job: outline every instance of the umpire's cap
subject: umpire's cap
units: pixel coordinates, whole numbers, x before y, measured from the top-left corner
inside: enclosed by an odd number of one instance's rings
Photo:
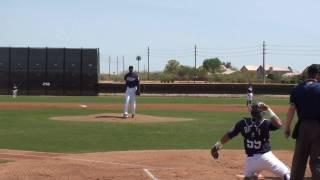
[[[307,71],[309,76],[312,75],[316,75],[314,74],[320,73],[320,64],[313,64],[309,66]]]
[[[255,119],[262,119],[263,116],[263,112],[259,106],[259,104],[260,102],[256,103],[255,103],[251,105],[251,116]]]

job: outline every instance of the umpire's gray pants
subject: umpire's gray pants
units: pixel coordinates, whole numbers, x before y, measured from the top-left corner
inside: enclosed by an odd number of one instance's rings
[[[309,156],[310,156],[309,164],[312,175],[312,179],[315,180],[320,180],[320,122],[318,121],[305,121],[305,122],[302,120],[299,130],[299,134],[296,143],[295,151],[293,157],[291,172],[291,180],[303,180],[304,178],[307,161]]]

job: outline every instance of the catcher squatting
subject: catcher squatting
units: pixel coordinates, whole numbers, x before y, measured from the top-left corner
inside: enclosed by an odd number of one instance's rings
[[[269,106],[265,104],[260,102],[249,106],[252,118],[244,118],[238,121],[232,129],[228,132],[213,146],[211,150],[211,154],[215,160],[219,157],[218,151],[222,149],[223,145],[236,136],[240,133],[243,137],[243,142],[246,154],[247,154],[246,163],[244,173],[245,179],[250,179],[258,176],[259,173],[263,170],[269,171],[285,180],[290,180],[290,172],[289,168],[274,155],[271,151],[271,147],[269,141],[270,136],[270,132],[279,129],[282,125],[281,121],[277,115],[273,112]],[[264,116],[269,116],[271,120],[267,119],[264,119]]]

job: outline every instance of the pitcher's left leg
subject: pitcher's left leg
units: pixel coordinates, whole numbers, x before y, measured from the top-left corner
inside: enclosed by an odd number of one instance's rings
[[[132,97],[132,119],[135,115],[136,111],[136,96],[134,92],[134,95]]]

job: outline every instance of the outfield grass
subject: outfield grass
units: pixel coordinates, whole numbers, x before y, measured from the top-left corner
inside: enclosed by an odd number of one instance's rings
[[[82,109],[78,110],[63,110],[0,110],[0,149],[13,149],[43,151],[54,152],[89,152],[106,151],[160,149],[209,149],[213,143],[219,139],[225,132],[231,128],[236,121],[249,114],[234,112],[204,112],[173,110],[138,110],[139,113],[158,116],[182,117],[195,119],[195,121],[166,123],[123,123],[101,122],[69,122],[48,120],[52,116],[80,115],[110,112],[121,113],[121,110],[117,111],[109,111]],[[139,97],[139,103],[189,103],[236,104],[242,102],[244,99],[204,98],[184,98],[180,97],[171,98]],[[96,102],[101,103],[118,102],[122,102],[122,97],[19,97],[13,101],[24,102]],[[285,139],[281,130],[272,134],[271,142],[274,149],[293,149],[293,141]],[[225,148],[238,149],[242,149],[242,139],[238,137],[225,146]],[[7,97],[0,97],[0,102],[12,102],[13,100]],[[273,104],[284,101],[285,100],[269,100]],[[284,119],[284,113],[280,116]]]
[[[11,162],[13,161],[8,160],[4,160],[0,159],[0,164]]]
[[[67,103],[102,103],[106,104],[115,103],[124,103],[124,96],[106,96],[98,97],[92,96],[94,97],[86,96],[59,96],[55,97],[51,96],[20,96],[14,99],[10,96],[0,96],[0,102],[39,102],[58,103],[62,102]],[[246,104],[246,98],[235,98],[213,97],[152,97],[142,96],[138,98],[138,103],[150,103],[155,104],[160,103],[183,104],[187,103],[188,104]],[[278,105],[287,105],[289,101],[287,98],[272,98],[256,98],[256,101],[263,101],[271,105],[275,104]]]

